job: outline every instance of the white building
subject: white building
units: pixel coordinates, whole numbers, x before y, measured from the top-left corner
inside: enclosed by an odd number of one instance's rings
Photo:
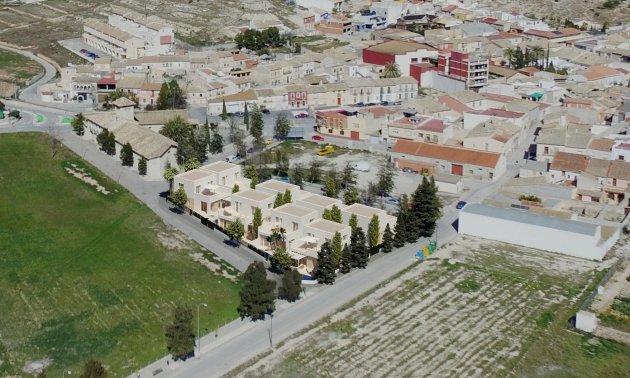
[[[620,236],[620,228],[615,229],[612,233],[608,232],[602,233],[602,226],[597,224],[583,222],[571,219],[566,219],[537,214],[526,210],[496,207],[479,204],[468,204],[460,211],[459,222],[459,233],[563,254],[586,259],[601,261]]]

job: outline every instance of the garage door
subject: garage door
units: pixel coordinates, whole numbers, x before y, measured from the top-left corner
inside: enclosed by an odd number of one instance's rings
[[[351,131],[351,139],[354,140],[359,140],[359,132],[355,131]]]
[[[463,176],[463,167],[462,165],[452,164],[452,168],[451,173],[454,175]]]

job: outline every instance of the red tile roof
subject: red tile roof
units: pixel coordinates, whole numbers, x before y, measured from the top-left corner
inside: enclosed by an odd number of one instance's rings
[[[455,111],[460,113],[469,112],[473,110],[466,105],[464,104],[452,97],[447,95],[445,95],[437,98],[438,102],[446,106]]]
[[[500,154],[467,149],[458,147],[444,146],[435,144],[403,140],[398,140],[393,148],[393,152],[409,155],[448,161],[461,164],[467,164],[491,168],[495,168],[501,156]]]
[[[480,114],[504,118],[509,118],[514,119],[523,117],[523,113],[509,111],[501,109],[494,108],[490,108],[479,113]]]
[[[113,85],[117,83],[117,80],[113,77],[103,77],[97,81],[97,84],[102,84]]]
[[[582,172],[586,171],[589,162],[589,158],[584,155],[559,151],[556,152],[550,165],[550,169],[559,171],[578,172]]]

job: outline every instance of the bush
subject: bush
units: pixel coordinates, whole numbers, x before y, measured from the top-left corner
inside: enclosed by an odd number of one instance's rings
[[[520,201],[528,201],[532,202],[541,203],[542,202],[540,198],[534,195],[520,195],[519,198]]]
[[[480,288],[480,284],[476,281],[472,279],[466,279],[464,280],[459,282],[455,284],[455,286],[460,292],[467,293],[478,291]]]

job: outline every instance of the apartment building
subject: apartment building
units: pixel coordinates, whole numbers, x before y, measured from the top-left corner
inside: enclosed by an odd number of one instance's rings
[[[86,19],[82,36],[83,41],[88,45],[106,53],[113,57],[120,59],[135,59],[145,56],[146,52],[144,42],[141,38],[102,22],[96,19]]]
[[[489,58],[478,53],[471,53],[456,51],[449,51],[447,52],[441,52],[438,57],[438,70],[441,74],[464,83],[466,89],[477,89],[483,87],[488,83],[489,71]]]

